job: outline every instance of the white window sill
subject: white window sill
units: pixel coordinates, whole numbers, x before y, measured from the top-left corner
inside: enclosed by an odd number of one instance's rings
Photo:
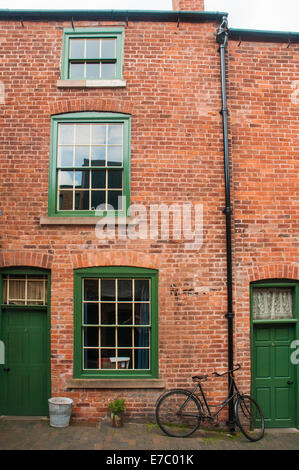
[[[87,88],[91,87],[104,88],[115,88],[126,87],[126,82],[127,81],[118,79],[104,80],[73,80],[67,79],[65,80],[58,80],[57,83],[57,87],[60,88]]]
[[[134,217],[117,217],[109,219],[108,215],[104,218],[105,217],[99,217],[77,216],[71,217],[65,216],[57,217],[42,216],[40,219],[40,225],[96,225],[100,221],[104,219],[106,224],[109,224],[109,222],[116,225],[126,225],[130,224],[134,221]]]
[[[165,388],[165,384],[164,380],[160,379],[68,379],[66,382],[66,388],[98,388],[111,389],[115,388],[122,389],[132,389],[136,388],[145,389],[152,389],[159,388],[157,389]]]

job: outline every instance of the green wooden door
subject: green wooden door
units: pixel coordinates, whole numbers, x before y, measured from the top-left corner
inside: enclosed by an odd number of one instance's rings
[[[20,307],[15,309],[9,308],[2,310],[2,336],[5,346],[5,365],[1,366],[0,374],[1,388],[0,393],[1,413],[5,415],[21,416],[43,416],[48,414],[48,406],[47,402],[48,396],[48,342],[47,309],[27,308]]]
[[[265,426],[271,428],[276,428],[293,427],[295,424],[296,411],[295,406],[295,395],[296,391],[295,382],[295,371],[290,359],[291,352],[290,345],[295,336],[295,327],[289,324],[272,325],[254,325],[253,334],[253,393],[261,407],[265,418]]]

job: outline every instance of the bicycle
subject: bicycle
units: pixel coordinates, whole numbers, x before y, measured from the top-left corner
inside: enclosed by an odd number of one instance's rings
[[[197,381],[195,388],[191,391],[183,389],[172,389],[164,392],[158,399],[156,403],[156,419],[157,423],[163,432],[169,436],[174,437],[187,437],[193,434],[197,430],[200,425],[201,421],[208,420],[213,421],[217,418],[219,413],[233,400],[234,404],[235,422],[245,437],[251,441],[258,441],[264,436],[264,418],[260,407],[252,397],[241,393],[236,385],[233,373],[241,368],[240,364],[235,364],[236,368],[221,374],[214,372],[211,374],[220,377],[229,374],[231,379],[228,394],[224,401],[215,405],[209,405],[202,387],[201,382],[208,380],[208,375],[196,375],[192,377],[192,381]],[[211,411],[211,407],[220,407],[213,414]],[[198,388],[199,393],[195,393]]]

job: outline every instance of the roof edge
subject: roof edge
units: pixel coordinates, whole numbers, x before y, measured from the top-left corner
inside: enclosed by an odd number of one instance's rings
[[[276,31],[260,30],[244,29],[230,28],[228,32],[229,34],[229,38],[233,40],[237,40],[241,41],[244,40],[259,41],[280,42],[295,43],[299,42],[299,32]]]

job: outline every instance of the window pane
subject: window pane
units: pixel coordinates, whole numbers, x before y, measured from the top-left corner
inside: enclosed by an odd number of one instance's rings
[[[59,144],[64,145],[72,145],[74,142],[74,125],[70,124],[60,124],[59,127]]]
[[[17,280],[11,279],[9,282],[9,299],[8,299],[10,304],[24,304],[25,302],[25,279],[23,280]]]
[[[102,303],[101,304],[101,324],[104,325],[114,325],[116,321],[115,314],[115,304],[111,303],[112,304]]]
[[[91,166],[106,166],[106,147],[102,146],[98,147],[91,147]]]
[[[120,191],[109,191],[108,194],[108,204],[114,208],[114,210],[121,210],[122,208],[122,198],[121,200],[122,192]]]
[[[87,191],[75,191],[75,210],[89,210],[89,192]]]
[[[59,204],[59,210],[72,210],[73,208],[73,191],[60,191],[59,194],[59,201],[58,206]]]
[[[118,146],[120,147],[108,147],[107,150],[107,162],[108,166],[122,166],[122,147]]]
[[[118,324],[121,325],[131,325],[133,321],[133,315],[132,311],[133,307],[132,303],[122,304],[124,303],[118,303]]]
[[[91,194],[91,208],[93,208],[93,210],[105,210],[106,208],[106,192],[104,191],[92,191]]]
[[[116,124],[114,125],[109,125],[108,130],[108,144],[113,145],[122,145],[122,138],[123,126],[121,125]]]
[[[129,300],[127,301],[131,301],[133,300],[132,295],[132,280],[126,280],[119,279],[118,282],[118,300],[122,301]]]
[[[122,170],[110,170],[108,173],[108,188],[119,189],[117,188],[121,189],[122,187]]]
[[[84,40],[78,39],[71,39],[70,42],[70,58],[77,59],[84,58]]]
[[[89,166],[89,147],[87,146],[77,146],[75,149],[75,166],[78,167]]]
[[[139,328],[134,328],[134,343],[135,347],[149,347],[149,328],[141,327]]]
[[[263,320],[272,319],[277,320],[287,318],[293,318],[293,292],[291,288],[253,288],[253,318],[256,319],[265,319]]]
[[[139,350],[135,350],[134,354],[135,364],[135,369],[149,369],[149,350],[147,349],[137,349]]]
[[[102,279],[101,282],[101,301],[115,301],[116,297],[115,296],[115,280],[113,279]]]
[[[116,40],[114,39],[104,39],[100,42],[102,42],[102,46],[101,55],[102,58],[115,58],[116,54]]]
[[[111,79],[115,78],[116,74],[116,64],[114,63],[102,63],[101,66],[101,78],[106,79]]]
[[[84,352],[84,369],[98,369],[99,367],[99,353],[98,349],[85,349]]]
[[[58,186],[60,189],[67,188],[72,189],[73,187],[73,172],[72,170],[70,171],[59,171],[58,176]]]
[[[73,79],[84,79],[84,63],[70,63],[70,78]]]
[[[101,330],[101,347],[115,347],[115,328],[113,327],[102,327]]]
[[[99,305],[96,303],[85,303],[84,306],[84,314],[83,323],[86,324],[99,324]]]
[[[45,286],[43,281],[42,280],[38,281],[29,281],[28,279],[27,286],[27,303],[31,303],[31,301],[35,301],[36,304],[43,304],[45,300]]]
[[[99,58],[100,50],[100,40],[98,39],[87,39],[86,42],[86,58]]]
[[[90,125],[88,124],[80,124],[76,125],[76,144],[79,145],[89,145],[90,141]]]
[[[67,147],[59,147],[58,152],[58,167],[73,167],[73,147],[65,146]]]
[[[104,170],[93,170],[92,173],[92,188],[97,188],[97,189],[106,187],[106,171]]]
[[[147,280],[135,280],[135,301],[148,301],[149,299],[149,281]]]
[[[77,189],[84,188],[89,188],[89,171],[75,171],[75,186]]]
[[[96,327],[85,327],[84,330],[84,346],[87,347],[93,347],[93,346],[97,347],[99,344],[99,329]]]
[[[104,369],[114,369],[116,368],[116,364],[115,361],[110,360],[115,357],[115,350],[111,349],[112,350],[102,349],[101,352],[101,368]]]
[[[101,144],[105,144],[106,142],[106,125],[97,124],[93,124],[95,125],[92,125],[92,144],[98,145]]]
[[[142,325],[146,325],[150,324],[149,305],[150,304],[140,303],[136,303],[134,304],[135,312],[135,324]]]
[[[100,70],[100,64],[98,63],[86,63],[86,79],[97,79],[99,78]]]
[[[132,349],[118,349],[117,365],[117,369],[132,369]],[[116,357],[114,360],[116,361]]]
[[[98,301],[99,299],[99,283],[97,279],[85,279],[84,282],[84,300],[87,301]]]
[[[118,333],[118,346],[121,347],[132,347],[132,328],[118,328],[117,335]]]

